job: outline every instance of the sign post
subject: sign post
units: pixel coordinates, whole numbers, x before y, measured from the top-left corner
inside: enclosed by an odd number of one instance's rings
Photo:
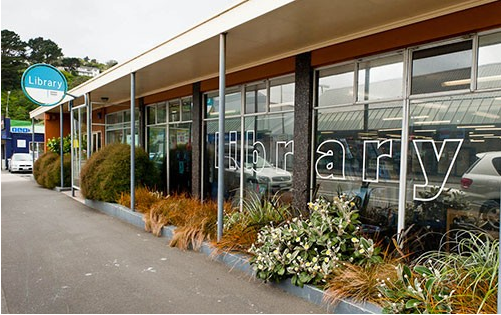
[[[47,64],[36,64],[31,66],[24,72],[21,80],[21,84],[24,94],[33,102],[41,106],[52,106],[57,104],[65,98],[68,86],[65,76],[56,68]]]

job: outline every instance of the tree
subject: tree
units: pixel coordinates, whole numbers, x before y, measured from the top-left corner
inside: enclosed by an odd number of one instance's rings
[[[66,70],[71,72],[75,72],[77,68],[81,66],[82,63],[80,59],[79,58],[71,57],[66,57],[61,60],[61,64]]]
[[[45,63],[53,65],[58,65],[60,62],[60,58],[63,57],[62,49],[58,47],[58,45],[49,39],[45,39],[41,37],[37,37],[28,41],[28,45],[30,52],[28,59],[31,64],[41,63]]]
[[[27,44],[20,39],[19,35],[12,31],[5,29],[1,33],[2,37],[1,42],[1,78],[2,90],[11,90],[20,88],[20,82],[22,73],[26,67],[26,48]]]

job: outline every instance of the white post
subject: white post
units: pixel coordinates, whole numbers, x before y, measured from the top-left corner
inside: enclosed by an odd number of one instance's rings
[[[226,53],[226,34],[220,34],[219,71],[219,122],[218,161],[218,191],[217,195],[218,209],[217,238],[218,243],[221,239],[223,234],[224,198],[224,168],[225,124],[225,77],[226,67],[225,63]]]

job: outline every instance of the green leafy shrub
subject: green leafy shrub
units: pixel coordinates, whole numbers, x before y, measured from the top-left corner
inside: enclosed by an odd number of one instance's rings
[[[55,153],[60,154],[60,137],[57,138],[53,137],[53,138],[48,140],[47,143],[47,147],[50,152],[54,152]],[[69,135],[63,138],[63,154],[70,153],[71,149],[71,136]]]
[[[60,165],[60,156],[53,152],[47,152],[42,155],[36,160],[34,165],[33,172],[34,177],[38,184],[46,188],[52,189],[61,184],[60,173],[61,168]],[[71,158],[69,154],[65,154],[63,158],[64,186],[69,187],[71,184]]]
[[[115,202],[123,192],[130,192],[130,146],[126,144],[112,144],[106,146],[91,156],[82,169],[80,173],[80,186],[82,195],[88,199],[110,202]],[[135,148],[135,185],[154,188],[158,180],[157,170],[151,161],[150,161],[146,152],[140,148]]]
[[[381,257],[378,256],[380,249],[374,245],[373,241],[360,236],[360,230],[357,210],[354,209],[355,204],[346,199],[346,195],[334,198],[332,204],[323,199],[318,200],[314,203],[309,203],[311,214],[309,218],[295,218],[283,225],[278,227],[271,225],[265,226],[260,232],[256,243],[252,245],[250,252],[255,255],[250,261],[260,279],[278,281],[287,277],[292,277],[292,283],[301,287],[305,284],[324,284],[327,277],[334,268],[341,267],[343,261],[361,265],[371,263],[381,262]]]
[[[499,257],[499,240],[491,238],[490,234],[464,230],[460,232],[455,231],[455,235],[462,234],[450,252],[431,251],[424,254],[417,260],[412,268],[401,264],[397,269],[397,281],[387,281],[381,280],[378,287],[383,299],[384,312],[389,313],[461,313],[465,314],[482,313],[497,313],[497,296]]]

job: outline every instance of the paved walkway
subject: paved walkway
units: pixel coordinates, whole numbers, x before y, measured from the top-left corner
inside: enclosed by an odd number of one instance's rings
[[[168,247],[165,240],[144,232],[135,227],[91,209],[61,193],[41,188],[28,176],[13,175],[2,171],[1,180],[1,249],[2,313],[324,313],[323,309],[254,279],[236,270],[229,271],[227,266],[214,261],[202,254],[189,251],[185,252]]]

